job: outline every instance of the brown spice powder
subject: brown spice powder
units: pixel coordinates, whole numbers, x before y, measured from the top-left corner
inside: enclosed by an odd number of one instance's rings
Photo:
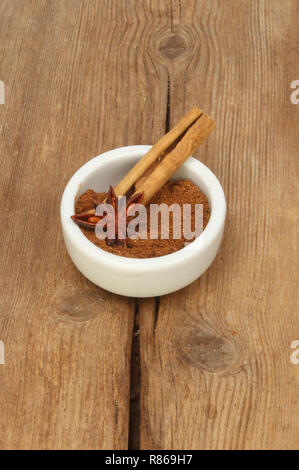
[[[182,232],[181,239],[174,239],[172,231],[172,213],[170,214],[169,231],[169,239],[161,239],[161,229],[159,220],[159,239],[150,239],[150,213],[149,206],[147,206],[148,216],[148,238],[135,240],[128,238],[121,244],[115,244],[109,247],[104,240],[99,240],[96,236],[95,231],[80,227],[85,236],[93,243],[108,252],[121,256],[136,258],[149,258],[162,256],[182,249],[190,240],[185,240]],[[203,204],[203,228],[205,228],[209,220],[210,214],[209,204],[207,198],[194,183],[189,180],[169,180],[154,197],[151,201],[152,204],[158,204],[166,203],[168,206],[174,203],[181,205],[181,212],[182,214],[183,204],[191,204],[191,229],[194,230],[195,222],[195,204]],[[105,193],[97,193],[90,189],[77,200],[75,207],[75,213],[78,214],[94,208],[95,196],[99,201],[103,201],[107,194]]]

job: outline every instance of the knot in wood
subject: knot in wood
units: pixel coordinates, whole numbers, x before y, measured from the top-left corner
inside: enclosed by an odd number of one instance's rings
[[[238,361],[239,355],[236,345],[224,337],[220,337],[212,334],[193,331],[182,338],[182,343],[180,347],[181,352],[184,358],[195,366],[211,372],[222,371],[233,368]]]
[[[172,60],[185,53],[189,48],[185,38],[178,34],[171,34],[161,40],[158,47],[159,54],[163,57]]]
[[[98,315],[101,310],[101,298],[92,290],[87,290],[81,289],[76,292],[62,292],[57,295],[53,302],[55,311],[59,316],[66,317],[71,320],[82,322],[87,321],[94,319]]]

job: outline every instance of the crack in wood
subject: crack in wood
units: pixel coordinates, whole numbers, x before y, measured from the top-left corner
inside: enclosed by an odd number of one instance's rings
[[[139,309],[139,301],[137,297],[135,300],[134,321],[132,338],[131,353],[130,380],[130,400],[128,440],[128,450],[140,450],[140,400],[141,378],[140,342],[140,332]],[[168,72],[167,87],[167,96],[165,122],[165,133],[169,132],[170,126],[170,78]],[[160,297],[155,297],[154,302],[154,327],[153,340],[154,340],[160,305]]]
[[[155,300],[154,320],[154,324],[153,335],[154,338],[155,340],[156,328],[158,320],[159,311],[160,305],[160,297],[156,297]]]
[[[182,9],[181,5],[181,1],[180,0],[178,1],[179,7],[179,19],[181,25],[181,7]]]
[[[130,380],[130,401],[129,424],[129,431],[128,450],[138,450],[140,447],[140,395],[141,375],[140,352],[140,341],[139,318],[139,303],[138,299],[135,299],[134,321],[132,338],[131,355]]]
[[[169,74],[168,72],[167,85],[167,98],[166,109],[165,128],[165,135],[170,129],[170,79]]]

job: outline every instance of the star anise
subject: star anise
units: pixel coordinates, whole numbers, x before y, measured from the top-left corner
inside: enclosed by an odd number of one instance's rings
[[[127,226],[129,221],[128,218],[133,212],[134,205],[141,203],[144,193],[136,193],[127,201],[126,205],[122,208],[112,186],[110,185],[107,197],[106,204],[110,204],[114,210],[115,234],[115,238],[106,238],[107,245],[111,245],[122,242],[126,235],[121,233],[122,237],[119,237],[118,228],[118,220],[121,216],[125,218],[125,226],[127,231]],[[87,211],[71,216],[71,219],[80,226],[90,229],[95,229],[97,224],[102,220],[104,216],[96,216],[96,208],[100,203],[95,197],[94,201],[95,207]],[[109,217],[109,214],[106,215]],[[104,225],[107,226],[107,223]]]

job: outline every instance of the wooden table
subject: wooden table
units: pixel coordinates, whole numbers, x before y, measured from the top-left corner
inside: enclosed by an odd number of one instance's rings
[[[5,365],[0,364],[0,449],[136,449],[291,449],[299,446],[299,366],[291,363],[291,343],[299,338],[298,299],[298,129],[299,105],[291,104],[291,82],[299,78],[299,38],[298,29],[299,1],[295,0],[177,0],[160,2],[155,0],[0,0],[0,79],[5,85],[5,104],[0,106],[1,202],[2,211],[0,340],[5,344]],[[75,269],[66,252],[60,228],[59,205],[64,186],[75,170],[89,159],[109,149],[130,144],[150,144],[158,140],[193,105],[198,105],[215,118],[217,129],[195,155],[213,170],[223,185],[228,201],[228,216],[223,244],[215,262],[202,278],[177,293],[157,299],[136,300],[113,295],[91,284]]]

